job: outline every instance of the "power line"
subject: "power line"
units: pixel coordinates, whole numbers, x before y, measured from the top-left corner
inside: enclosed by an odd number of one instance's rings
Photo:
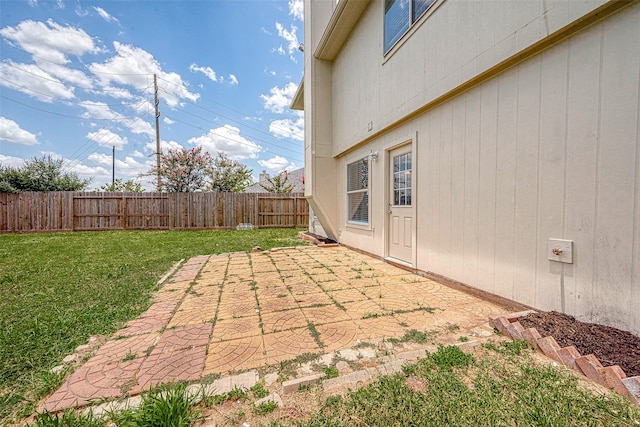
[[[87,91],[96,90],[90,87],[85,87],[73,85],[66,82],[39,75],[16,65],[13,61],[3,63],[7,65],[44,80],[59,84],[67,88],[72,88]],[[233,122],[266,135],[272,136],[272,134],[268,133],[227,116],[201,106],[193,102],[187,101],[192,105],[222,117]],[[54,99],[63,99],[41,92],[34,90],[9,80],[5,78],[4,80],[17,87],[35,93]],[[117,73],[95,72],[91,70],[92,73],[97,74],[131,76],[149,76],[152,74],[146,73]],[[247,114],[239,111],[200,94],[202,99],[206,99],[231,111],[244,116],[250,116]],[[291,137],[295,138],[295,134],[287,129],[272,125],[272,127]],[[159,78],[161,80],[169,84],[187,91],[189,90],[186,86],[176,84],[165,79]],[[100,90],[104,92],[119,92],[125,90],[129,90],[124,88],[110,89],[101,88]],[[5,44],[26,53],[29,53],[10,44],[3,42]],[[134,105],[135,103],[129,104],[104,104],[108,106],[121,105]],[[61,65],[52,61],[39,57],[39,59],[58,65]],[[36,68],[48,74],[49,72],[34,64]],[[173,95],[166,90],[161,88],[162,91],[169,95]],[[291,144],[296,144],[283,139],[284,142]],[[135,89],[139,91],[144,91],[150,87],[143,89]],[[72,68],[75,71],[84,71]],[[38,57],[34,54],[33,57]]]
[[[8,62],[1,62],[8,66],[12,67],[21,71],[32,75],[38,78],[52,82],[63,86],[81,90],[88,91],[97,90],[92,87],[86,87],[74,85],[65,80],[65,82],[45,76],[40,75],[33,72],[25,69],[18,66],[12,61]],[[104,92],[120,92],[129,89],[119,88],[109,89],[107,88],[99,88]],[[50,77],[50,72],[40,67],[36,64],[31,64],[39,70],[45,73]],[[149,74],[127,74],[105,73],[97,73],[100,74],[125,75],[140,75],[149,76]],[[71,70],[80,72],[84,73],[84,71],[75,68],[65,67]],[[134,88],[137,90],[141,90],[143,89]],[[91,78],[88,75],[87,78]]]
[[[80,157],[86,153],[94,146],[100,142],[98,141],[87,138],[87,140],[70,156],[71,160],[65,169],[69,170],[80,162]],[[110,131],[129,118],[121,115],[120,117],[111,119],[111,123],[104,126],[95,133]],[[106,143],[118,135],[114,133],[106,140],[101,142]],[[136,109],[137,110],[148,101],[143,100]],[[140,120],[139,117],[135,117],[134,120]],[[97,140],[101,138],[97,135]],[[83,160],[87,158],[83,156]]]
[[[28,108],[49,114],[64,117],[82,120],[101,121],[109,121],[114,119],[100,118],[90,118],[78,116],[69,115],[52,111],[47,110],[40,108],[27,104],[6,96],[0,93],[0,97],[12,102],[22,105]],[[129,119],[137,119],[129,117]]]
[[[273,135],[270,133],[249,125],[245,123],[214,111],[189,101],[186,101],[190,104],[198,108],[221,117],[225,118],[225,119],[237,124],[242,125],[242,126],[273,138]],[[280,140],[281,141],[294,145],[298,146],[300,144],[284,139]],[[287,131],[288,135],[294,136],[295,134]],[[181,111],[185,111],[183,108]]]
[[[43,80],[59,84],[66,88],[87,91],[118,92],[131,90],[129,88],[107,89],[103,88],[97,89],[78,86],[51,78],[51,73],[36,64],[26,64],[35,67],[47,75],[40,75],[19,66],[11,60],[2,63]],[[2,95],[3,98],[32,109],[46,113],[64,117],[86,120],[106,120],[110,122],[95,133],[110,131],[123,122],[129,120],[142,120],[138,117],[131,117],[123,116],[120,112],[114,111],[117,116],[110,119],[96,119],[62,114],[32,106]],[[82,108],[88,108],[83,104],[74,102],[38,91],[9,80],[5,78],[4,81],[23,90],[38,94],[57,101],[62,102],[69,106],[78,106]],[[255,131],[268,136],[273,136],[272,134],[251,126],[188,100],[189,104]],[[68,163],[68,167],[72,167],[79,162],[80,157],[98,143],[98,141],[88,139],[71,156],[72,160]],[[127,76],[145,76],[150,77],[152,73],[112,73],[96,71],[89,69],[90,73],[97,74]],[[280,150],[288,151],[300,156],[300,152],[292,150],[256,137],[250,137],[262,143],[278,148],[277,155],[281,155]],[[139,103],[103,104],[96,104],[101,107],[122,106],[132,106],[137,105],[134,110],[138,111],[147,101],[146,99]],[[34,58],[60,66],[60,64],[38,56],[5,41],[1,42],[6,45],[29,54]],[[202,98],[238,114],[245,116],[249,115],[200,94]],[[92,85],[99,82],[90,75],[85,74],[86,70],[69,67],[65,68],[82,73],[91,81]],[[247,142],[241,141],[218,133],[212,132],[214,134],[221,137],[248,146],[252,146]],[[171,119],[205,132],[211,132],[185,121],[177,119]],[[173,83],[160,77],[159,80],[184,90],[189,91],[186,86]],[[215,122],[182,109],[183,113],[211,123]],[[284,134],[294,136],[295,134],[286,129],[271,125],[272,127],[279,130]],[[132,85],[135,91],[148,92],[149,86],[139,89]],[[277,141],[293,145],[298,145],[286,139],[281,139]],[[105,143],[113,139],[116,135],[111,135],[107,140],[99,142]],[[264,148],[268,152],[273,153],[272,149]],[[172,95],[167,90],[162,89],[167,94]],[[291,158],[293,156],[282,155],[287,158]]]
[[[269,145],[274,146],[283,150],[295,153],[299,152],[290,149],[262,139],[254,137],[251,138],[255,140],[263,143]],[[197,118],[212,124],[218,124],[211,120],[197,115],[189,112],[185,110],[179,110],[186,114]],[[232,139],[216,133],[210,130],[208,131],[218,136],[224,137],[228,139]],[[172,120],[176,120],[172,117],[168,117],[165,113],[165,115]],[[242,143],[242,141],[234,140],[237,142]]]
[[[168,116],[165,113],[165,117],[167,117],[171,120],[178,122],[205,132],[207,132],[207,130],[197,125],[172,117]],[[301,161],[303,160],[302,157],[295,157],[288,155],[283,154],[276,152],[275,153],[267,148],[265,151],[269,152],[276,155],[280,155],[285,158],[289,159],[293,159]],[[249,146],[247,143],[231,138],[227,136],[216,133],[209,130],[209,132],[217,136],[245,145]],[[302,153],[297,153],[291,150],[286,150],[296,154],[300,154]],[[282,148],[281,146],[276,148]]]
[[[61,65],[56,62],[34,54],[12,44],[2,40],[2,43],[17,50],[21,51],[28,54],[33,58],[39,59],[43,61],[51,63],[55,65]],[[116,73],[100,72],[92,70],[90,71],[95,74],[114,75],[142,76],[150,76],[154,73]],[[80,70],[74,69],[77,71],[82,71]],[[38,68],[42,70],[39,66]]]
[[[200,98],[208,100],[229,110],[246,117],[250,116],[249,114],[239,111],[227,106],[201,94],[200,93]],[[183,85],[179,85],[164,79],[160,78],[158,79],[185,90],[189,89]],[[287,130],[276,126],[273,127],[287,134],[294,135],[294,134]],[[221,114],[213,112],[223,117],[226,117]],[[242,124],[246,127],[249,127],[245,124]]]

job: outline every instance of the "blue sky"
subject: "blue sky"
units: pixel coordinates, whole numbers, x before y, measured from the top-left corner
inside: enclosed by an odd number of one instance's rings
[[[86,1],[0,0],[0,164],[19,167],[24,160],[48,154],[64,159],[64,168],[92,181],[89,190],[111,182],[112,147],[116,147],[115,178],[134,179],[153,190],[153,177],[139,177],[155,165],[155,123],[153,101],[153,75],[157,74],[160,102],[160,135],[163,149],[200,146],[211,153],[222,151],[251,168],[255,178],[263,169],[273,174],[285,169],[293,170],[303,166],[303,122],[301,113],[287,108],[302,76],[303,56],[297,48],[302,41],[302,0],[280,0]]]

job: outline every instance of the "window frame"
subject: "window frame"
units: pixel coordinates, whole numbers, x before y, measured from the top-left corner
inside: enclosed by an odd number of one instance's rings
[[[392,42],[387,46],[386,37],[387,39],[387,5],[390,0],[385,0],[383,4],[383,51],[385,56],[391,53],[397,45],[401,43],[408,33],[412,32],[413,28],[417,26],[419,22],[422,22],[423,18],[431,13],[428,12],[435,10],[438,4],[442,2],[441,0],[431,0],[431,3],[418,15],[414,17],[415,2],[420,0],[406,0],[408,3],[408,24],[405,30]],[[404,0],[394,0],[399,2]]]
[[[409,151],[392,157],[393,166],[393,179],[391,201],[391,205],[394,207],[409,207],[413,206],[413,186],[414,182],[413,175],[413,153]],[[399,164],[397,170],[395,163],[397,158],[401,163]],[[409,169],[405,166],[409,164]]]
[[[357,226],[367,228],[370,226],[371,203],[369,195],[370,195],[371,181],[371,161],[370,156],[367,155],[347,164],[346,167],[346,221],[349,226]],[[358,164],[366,161],[366,177],[367,183],[366,188],[362,188],[350,189],[351,178],[350,173],[350,167]],[[352,219],[352,215],[350,211],[351,203],[351,196],[359,195],[363,193],[366,200],[366,214],[367,216],[366,221]],[[356,177],[356,181],[361,181],[362,177]]]

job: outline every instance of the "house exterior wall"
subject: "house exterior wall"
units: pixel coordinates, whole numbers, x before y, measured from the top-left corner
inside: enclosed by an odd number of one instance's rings
[[[640,159],[639,140],[640,108],[640,6],[637,2],[586,25],[583,21],[571,36],[545,45],[530,55],[528,49],[561,29],[570,27],[607,2],[473,2],[448,0],[437,4],[385,57],[383,50],[383,1],[371,1],[336,58],[330,63],[323,94],[331,108],[331,157],[322,157],[335,169],[335,185],[329,213],[339,242],[386,257],[388,151],[394,147],[410,141],[414,156],[416,221],[413,266],[543,310],[562,310],[582,320],[600,322],[640,334]],[[377,150],[379,159],[370,163],[370,225],[350,226],[346,219],[346,165]],[[573,264],[563,264],[547,260],[549,237],[574,241]],[[314,113],[306,126],[321,127],[324,122]],[[511,57],[512,63],[490,71]],[[316,82],[305,79],[305,90]],[[464,87],[485,72],[483,79]],[[309,197],[323,198],[312,190]],[[308,97],[305,91],[305,119]]]

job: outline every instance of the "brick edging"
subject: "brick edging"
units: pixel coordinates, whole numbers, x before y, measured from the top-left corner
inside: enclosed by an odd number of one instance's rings
[[[612,389],[624,396],[628,396],[640,408],[640,376],[628,377],[618,365],[603,367],[597,357],[592,354],[582,356],[574,346],[570,346],[561,348],[553,336],[542,337],[535,328],[525,329],[517,319],[536,312],[534,309],[506,314],[495,314],[489,316],[489,323],[504,335],[515,340],[524,340],[546,356],[555,361],[607,388]]]

